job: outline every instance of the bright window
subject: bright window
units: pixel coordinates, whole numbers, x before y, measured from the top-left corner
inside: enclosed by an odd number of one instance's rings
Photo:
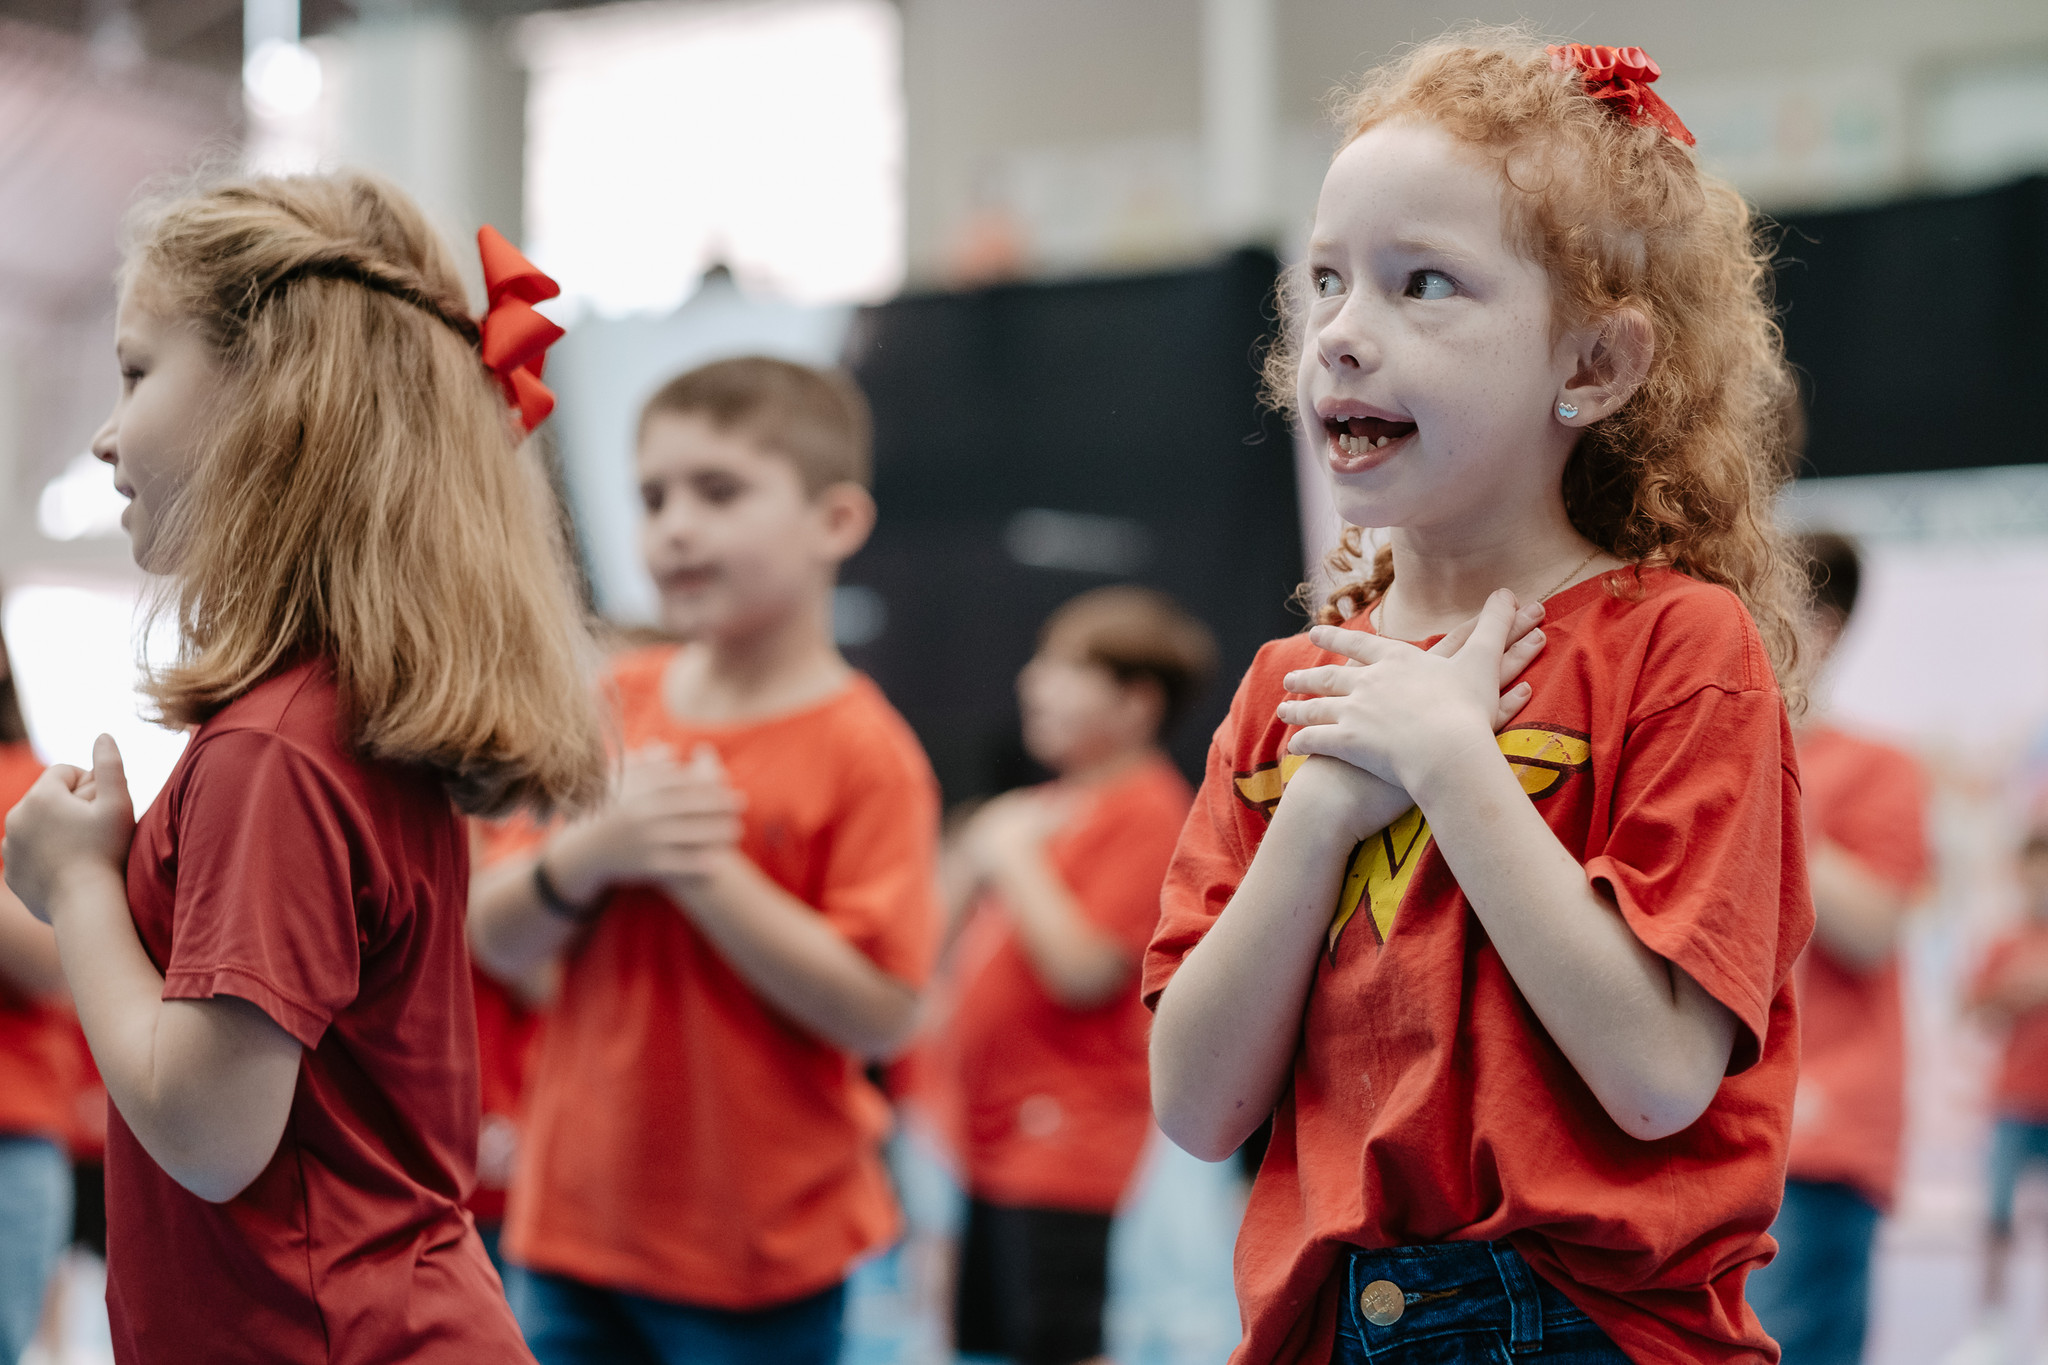
[[[640,3],[533,16],[522,24],[521,43],[531,75],[528,109],[527,240],[532,258],[561,282],[569,302],[609,315],[670,311],[690,296],[707,267],[723,262],[745,286],[807,304],[878,300],[899,287],[904,267],[903,111],[899,12],[891,0],[746,0],[742,3]]]

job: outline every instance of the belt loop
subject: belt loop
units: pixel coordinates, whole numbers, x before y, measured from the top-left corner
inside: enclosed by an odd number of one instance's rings
[[[1506,1242],[1491,1242],[1486,1244],[1491,1253],[1510,1307],[1509,1349],[1513,1353],[1522,1354],[1540,1350],[1542,1343],[1542,1305],[1534,1274],[1522,1256]]]

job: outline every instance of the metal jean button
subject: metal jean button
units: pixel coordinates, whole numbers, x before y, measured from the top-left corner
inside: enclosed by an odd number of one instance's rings
[[[1406,1304],[1406,1295],[1399,1286],[1390,1280],[1380,1279],[1369,1283],[1359,1295],[1359,1310],[1362,1317],[1371,1324],[1383,1327],[1392,1325],[1402,1317]]]

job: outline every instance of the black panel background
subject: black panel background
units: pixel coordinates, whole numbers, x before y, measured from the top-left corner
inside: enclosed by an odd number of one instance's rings
[[[2048,178],[2035,177],[1986,192],[1786,218],[1776,274],[1788,352],[1800,372],[1809,403],[1808,474],[1827,476],[1923,471],[2041,462],[2048,457],[2037,414],[2048,397]]]
[[[1115,580],[1104,575],[1021,566],[1006,554],[1001,533],[1014,512],[1030,507],[1127,517],[1150,528],[1155,553],[1133,580],[1166,590],[1211,625],[1223,648],[1218,678],[1173,736],[1175,758],[1197,776],[1208,739],[1258,644],[1303,626],[1286,602],[1300,575],[1300,535],[1289,433],[1257,404],[1256,354],[1268,331],[1276,261],[1266,252],[1241,252],[1203,269],[1134,277],[994,288],[965,294],[909,296],[865,311],[855,325],[845,359],[874,406],[879,527],[868,547],[846,565],[841,580],[878,591],[889,609],[883,636],[848,656],[874,676],[920,734],[951,801],[987,793],[1035,776],[1020,750],[1013,684],[1046,614],[1074,593]]]

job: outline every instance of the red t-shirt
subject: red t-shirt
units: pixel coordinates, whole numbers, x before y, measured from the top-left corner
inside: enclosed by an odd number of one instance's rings
[[[2048,1122],[2048,1004],[2021,1013],[2010,1025],[1993,1091],[1994,1108],[1999,1115],[2034,1122]],[[1972,998],[1982,998],[2006,973],[2019,972],[2035,978],[2048,973],[2048,923],[2029,922],[1994,941],[1973,984]]]
[[[1236,1282],[1246,1333],[1233,1361],[1302,1365],[1330,1358],[1344,1250],[1504,1238],[1603,1327],[1635,1362],[1775,1362],[1778,1352],[1742,1299],[1746,1273],[1772,1253],[1767,1231],[1779,1205],[1798,1053],[1791,968],[1811,929],[1793,748],[1784,708],[1757,632],[1734,594],[1663,570],[1597,577],[1549,600],[1546,649],[1525,674],[1534,695],[1499,744],[1546,822],[1643,942],[1685,970],[1740,1021],[1728,1076],[1702,1118],[1671,1138],[1641,1142],[1618,1128],[1534,1017],[1412,809],[1354,853],[1306,1007],[1303,1038],[1239,1235]],[[1273,718],[1287,670],[1336,660],[1297,636],[1262,648],[1213,742],[1207,774],[1164,888],[1162,927],[1148,955],[1143,989],[1153,1003],[1238,887],[1297,762],[1284,754],[1292,730]]]
[[[72,1127],[72,1106],[79,1079],[72,1034],[76,1026],[68,1006],[57,1001],[28,994],[0,976],[0,1135],[45,1137],[62,1143]],[[27,743],[0,744],[0,819],[20,801],[44,770]]]
[[[762,1001],[660,889],[632,884],[611,889],[593,926],[568,949],[531,1082],[523,1147],[507,1212],[506,1247],[513,1259],[538,1269],[667,1300],[726,1309],[753,1309],[805,1297],[842,1280],[854,1259],[894,1238],[900,1221],[879,1152],[888,1110],[857,1059],[817,1038]],[[885,971],[915,986],[928,974],[939,921],[935,886],[938,787],[915,736],[870,680],[858,676],[827,699],[786,716],[735,725],[698,726],[673,719],[662,700],[662,679],[677,647],[659,646],[619,656],[613,669],[620,741],[627,751],[663,744],[685,763],[698,744],[712,744],[745,802],[741,851]]]
[[[1061,1005],[1043,987],[1008,916],[993,896],[965,927],[954,951],[950,1011],[931,1031],[937,1102],[957,1107],[962,1162],[970,1191],[1000,1205],[1107,1212],[1116,1208],[1152,1129],[1147,1051],[1150,1018],[1134,984],[1101,1006],[1080,1010]],[[1158,923],[1160,887],[1193,796],[1185,780],[1165,757],[1154,757],[1081,796],[1077,807],[1044,848],[1053,872],[1070,889],[1085,919],[1140,960]]]
[[[1848,1183],[1881,1210],[1892,1205],[1903,1133],[1905,1048],[1900,969],[1896,954],[1874,970],[1860,971],[1842,964],[1816,936],[1802,955],[1796,972],[1801,1024],[1801,1065],[1789,1157],[1789,1174],[1803,1180]],[[1930,855],[1926,834],[1927,781],[1918,763],[1900,750],[1817,724],[1799,733],[1798,755],[1809,835],[1838,845],[1866,871],[1910,895],[1929,877]]]
[[[426,1362],[531,1361],[462,1202],[472,1181],[478,1127],[475,1029],[464,937],[467,837],[441,784],[423,770],[363,760],[343,744],[333,672],[322,663],[286,669],[237,698],[198,730],[136,832],[127,870],[129,904],[144,947],[165,976],[165,1000],[235,996],[258,1006],[305,1049],[285,1134],[266,1169],[234,1199],[213,1205],[179,1186],[145,1152],[117,1111],[108,1117],[109,1304],[116,1358],[123,1362]]]

